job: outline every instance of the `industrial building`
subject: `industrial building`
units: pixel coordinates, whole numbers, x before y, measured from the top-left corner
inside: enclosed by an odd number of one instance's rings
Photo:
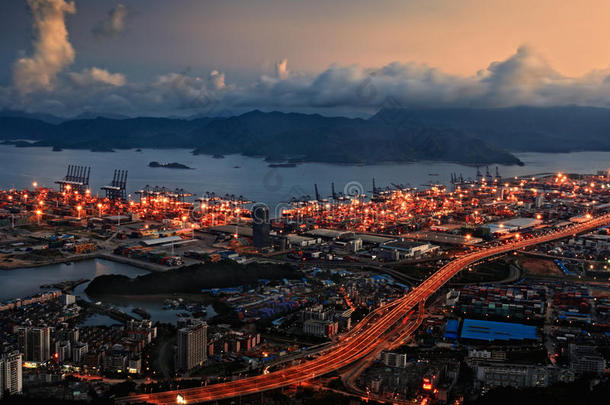
[[[499,386],[506,387],[522,388],[529,387],[545,387],[549,385],[550,370],[546,367],[519,364],[493,363],[481,363],[476,366],[476,377],[479,382],[486,386],[493,387]]]
[[[338,333],[338,322],[330,320],[324,320],[308,319],[303,324],[303,331],[305,334],[320,337],[332,337]]]
[[[592,346],[588,346],[571,344],[569,345],[570,359],[570,365],[574,372],[580,374],[604,374],[606,367],[606,362],[603,356]]]
[[[468,339],[490,341],[531,340],[537,340],[536,328],[533,326],[516,323],[499,322],[469,319],[464,319],[460,336],[463,339]]]
[[[518,217],[499,222],[487,224],[486,223],[485,227],[489,228],[491,234],[495,234],[498,235],[516,232],[520,232],[527,231],[532,229],[543,222],[542,220],[534,218],[524,218]]]
[[[419,257],[432,252],[438,249],[438,246],[427,243],[416,241],[410,241],[402,239],[402,238],[394,241],[384,243],[379,246],[381,250],[389,253],[394,260],[401,260],[407,258]]]

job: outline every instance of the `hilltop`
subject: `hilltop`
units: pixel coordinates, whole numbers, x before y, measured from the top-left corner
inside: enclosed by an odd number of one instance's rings
[[[311,114],[254,111],[231,117],[199,117],[192,119],[141,117],[137,118],[111,117],[80,118],[61,121],[46,117],[42,119],[32,115],[7,112],[0,114],[0,140],[11,141],[27,139],[33,143],[18,142],[19,147],[36,146],[49,146],[61,149],[107,150],[134,148],[190,148],[196,154],[222,155],[233,154],[262,157],[271,162],[319,162],[353,164],[372,164],[388,162],[429,161],[447,161],[468,164],[522,164],[512,152],[564,152],[588,150],[610,150],[610,109],[572,106],[568,107],[518,107],[495,109],[453,108],[405,109],[383,109],[369,119],[334,117]]]

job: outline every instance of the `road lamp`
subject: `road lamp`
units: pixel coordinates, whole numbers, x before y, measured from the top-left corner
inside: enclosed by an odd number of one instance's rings
[[[41,211],[40,209],[36,211],[38,225],[40,225],[40,221],[42,213],[42,209]]]
[[[82,209],[82,205],[81,207],[80,205],[76,207],[78,214],[78,219],[80,219],[80,214]]]
[[[100,203],[97,204],[98,210],[98,215],[101,219],[101,214],[102,204]]]

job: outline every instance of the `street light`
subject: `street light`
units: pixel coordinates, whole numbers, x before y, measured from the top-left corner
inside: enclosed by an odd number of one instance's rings
[[[37,215],[38,225],[40,225],[40,219],[42,214],[42,210],[37,210],[36,213]]]
[[[82,209],[82,208],[80,205],[76,207],[78,213],[78,217],[80,220],[80,213]]]

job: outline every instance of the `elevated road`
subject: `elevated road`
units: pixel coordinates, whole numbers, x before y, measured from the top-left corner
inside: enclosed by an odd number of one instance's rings
[[[212,401],[252,394],[297,384],[343,368],[372,353],[381,345],[385,346],[394,335],[397,326],[416,305],[425,301],[461,270],[481,260],[516,250],[585,232],[610,223],[610,213],[581,224],[571,225],[548,234],[528,239],[519,239],[511,243],[482,249],[462,256],[444,266],[404,296],[388,305],[378,308],[360,323],[329,350],[313,360],[281,370],[235,381],[202,387],[131,396],[120,398],[115,401],[120,404],[131,403],[176,404],[178,398],[189,404]]]

